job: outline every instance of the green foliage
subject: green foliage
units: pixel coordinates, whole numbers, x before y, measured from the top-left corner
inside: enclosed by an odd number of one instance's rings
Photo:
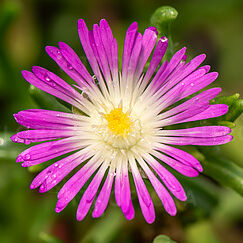
[[[46,109],[64,111],[68,111],[67,107],[66,107],[59,102],[57,101],[61,101],[58,99],[58,100],[54,97],[48,94],[32,85],[30,85],[29,88],[29,93],[32,98],[41,109]],[[63,104],[67,104],[65,103],[63,102]]]
[[[215,151],[215,148],[210,148],[204,147],[206,148],[200,148],[200,149],[206,156],[205,160],[201,161],[202,165],[204,169],[204,173],[220,183],[221,184],[225,186],[227,186],[231,188],[243,196],[243,168],[239,166],[234,162],[230,161],[230,160],[223,157],[222,156],[218,151]]]
[[[164,235],[160,235],[156,237],[153,241],[153,243],[177,243],[175,241],[171,240],[168,236]]]
[[[170,6],[163,6],[159,8],[153,13],[153,14],[151,18],[151,24],[156,27],[160,35],[164,35],[167,36],[169,35],[170,27],[171,23],[177,18],[178,14],[177,10],[174,8]]]
[[[16,144],[11,141],[10,138],[12,134],[5,132],[7,133],[2,133],[4,132],[0,133],[0,160],[7,160],[16,159],[16,158],[21,151],[25,146],[21,144]]]
[[[121,213],[117,208],[116,210],[112,210],[112,214],[110,214],[104,218],[98,223],[91,227],[85,237],[80,243],[104,243],[111,242],[120,230],[122,225],[125,223],[124,219]]]
[[[171,26],[173,22],[174,22],[178,15],[178,13],[176,9],[170,6],[163,6],[159,8],[153,13],[153,14],[150,20],[152,26],[156,27],[158,31],[160,37],[165,36],[168,38],[168,48],[165,54],[164,59],[165,59],[169,60],[173,55],[174,51],[174,47],[172,39],[171,30]]]
[[[204,170],[203,174],[197,178],[187,178],[177,173],[173,172],[185,188],[188,199],[184,204],[177,202],[179,216],[175,217],[165,216],[164,212],[157,214],[156,222],[146,228],[143,219],[139,219],[139,206],[135,196],[133,200],[137,218],[131,222],[126,221],[117,207],[110,207],[103,218],[95,220],[90,217],[84,222],[80,223],[75,220],[74,211],[76,210],[79,198],[62,213],[58,215],[54,213],[57,189],[53,190],[45,196],[27,189],[35,173],[42,169],[42,165],[30,167],[28,171],[15,164],[14,160],[21,151],[27,149],[25,145],[12,143],[8,137],[22,129],[13,122],[12,113],[33,106],[29,102],[31,96],[39,108],[63,111],[71,110],[75,113],[81,112],[57,99],[32,86],[26,86],[8,52],[12,42],[19,43],[15,33],[23,33],[28,27],[22,19],[26,16],[30,16],[28,20],[39,23],[31,37],[25,36],[27,38],[35,38],[33,35],[40,35],[43,43],[56,45],[57,41],[71,41],[71,46],[80,49],[80,44],[75,31],[73,16],[82,17],[93,16],[93,4],[86,1],[9,1],[5,0],[4,4],[0,3],[0,70],[1,122],[2,131],[0,135],[0,203],[1,209],[0,216],[0,242],[30,242],[57,243],[64,242],[55,237],[56,233],[70,228],[66,242],[92,242],[96,243],[109,242],[152,242],[154,236],[162,233],[170,235],[179,242],[198,243],[202,242],[211,243],[221,242],[218,236],[214,231],[214,223],[218,226],[226,225],[222,232],[231,236],[235,230],[229,231],[237,222],[241,222],[243,215],[242,209],[243,181],[243,168],[230,158],[225,157],[224,146],[208,147],[191,147],[186,149],[202,163]],[[159,29],[159,36],[166,35],[169,39],[169,49],[165,58],[170,59],[177,46],[172,42],[172,27],[174,28],[173,37],[181,44],[186,42],[198,55],[200,51],[196,46],[205,43],[207,48],[202,50],[208,53],[209,63],[222,73],[222,85],[225,92],[229,87],[228,93],[242,90],[242,69],[239,68],[242,56],[242,37],[237,31],[241,30],[241,24],[242,4],[240,0],[226,1],[175,1],[175,7],[181,12],[177,22],[178,11],[168,5],[157,9],[151,17],[151,24]],[[122,28],[132,19],[138,20],[140,28],[147,26],[149,15],[155,7],[153,2],[143,0],[133,3],[124,0],[115,7],[122,10],[113,24],[118,33],[118,43],[123,43]],[[215,104],[228,104],[229,112],[221,117],[204,121],[198,125],[223,125],[234,129],[236,119],[243,113],[243,102],[238,93],[231,96],[217,97],[210,103]],[[159,235],[154,239],[153,243],[175,242],[165,235]],[[46,55],[36,55],[34,61],[43,65],[47,65]],[[97,19],[104,16],[102,9],[96,12]],[[197,209],[204,210],[203,218],[197,214]],[[26,52],[19,60],[27,59],[30,53]],[[200,33],[206,33],[206,37],[198,35],[197,29],[199,25]],[[242,153],[240,144],[236,154]],[[165,224],[171,219],[173,223],[169,226]],[[20,19],[20,27],[14,26]],[[48,58],[48,68],[52,64]],[[242,126],[239,118],[237,126]],[[183,237],[177,236],[181,230]],[[86,22],[93,23],[93,18]],[[228,187],[234,190],[228,190],[224,187]],[[49,14],[45,9],[50,9]],[[24,5],[28,2],[28,8]],[[110,11],[106,8],[105,13]],[[179,224],[181,229],[177,230]],[[16,65],[21,66],[21,62]]]
[[[211,101],[212,104],[227,104],[229,108],[229,109],[228,113],[221,117],[217,118],[217,121],[222,123],[224,124],[223,122],[231,122],[229,124],[234,122],[243,112],[243,99],[239,99],[240,95],[241,94],[237,93],[231,96],[226,96],[218,97]],[[224,123],[226,124],[228,123]]]
[[[41,243],[62,243],[64,242],[55,237],[51,235],[44,232],[43,231],[40,235],[40,237]]]

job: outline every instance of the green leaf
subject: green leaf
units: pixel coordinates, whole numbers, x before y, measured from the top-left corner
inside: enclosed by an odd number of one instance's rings
[[[35,173],[40,171],[46,167],[42,164],[38,164],[36,165],[35,165],[28,167],[28,171],[32,173]]]
[[[12,142],[10,138],[13,134],[7,133],[0,133],[0,159],[16,159],[16,158],[21,151],[22,150],[24,149],[24,146],[20,144],[15,144],[17,143]]]
[[[44,232],[43,232],[41,233],[40,234],[40,238],[42,243],[62,243],[64,242],[55,237],[51,235]]]
[[[72,111],[74,114],[83,115],[81,116],[86,115],[84,112],[77,108],[73,106],[72,107]]]
[[[238,93],[235,94],[230,96],[221,96],[217,97],[209,102],[212,104],[226,104],[230,106],[231,105],[240,97],[240,94]]]
[[[219,192],[219,188],[202,175],[199,176],[195,178],[189,178],[180,174],[180,173],[176,171],[170,167],[166,165],[164,165],[166,168],[168,170],[179,180],[185,190],[187,197],[187,202],[201,209],[206,213],[210,213],[218,203]],[[205,159],[205,157],[195,148],[191,146],[189,152],[188,150],[186,151],[190,153],[200,161]],[[158,159],[157,159],[161,164],[165,164],[163,162]]]
[[[177,177],[183,186],[186,192],[187,198],[187,203],[190,203],[197,207],[202,209],[206,213],[210,213],[215,207],[218,203],[219,193],[219,189],[212,183],[208,180],[202,176],[200,176],[196,178],[189,178],[182,176],[177,176]]]
[[[109,214],[107,214],[103,217],[95,224],[90,228],[86,235],[81,241],[81,243],[89,243],[93,242],[98,243],[104,243],[111,242],[118,233],[125,222],[125,220],[123,216],[120,211],[116,208],[113,208],[113,210],[110,210]]]
[[[207,157],[202,161],[201,162],[204,169],[204,173],[220,183],[221,184],[225,186],[227,186],[231,188],[243,196],[243,168],[237,165],[233,162],[227,159],[221,157],[217,151],[215,150],[216,148],[203,147],[199,149],[201,150]]]
[[[220,121],[222,125],[222,121],[227,121],[232,123],[227,125],[230,127],[234,126],[232,122],[234,122],[243,112],[243,99],[239,99],[239,93],[236,93],[235,95],[229,96],[218,97],[212,100],[211,103],[212,104],[225,104],[229,106],[229,110],[227,114],[218,118],[213,119],[213,121]]]
[[[32,85],[30,85],[29,90],[29,92],[31,96],[38,106],[43,109],[55,110],[67,112],[69,110],[62,104],[60,104],[56,98],[48,94]]]
[[[156,237],[155,238],[153,241],[153,243],[176,243],[176,241],[171,240],[168,236],[164,235],[160,235]]]
[[[243,99],[238,99],[240,100],[236,100],[229,108],[229,111],[228,112],[224,117],[225,120],[233,122],[234,121],[243,113]]]

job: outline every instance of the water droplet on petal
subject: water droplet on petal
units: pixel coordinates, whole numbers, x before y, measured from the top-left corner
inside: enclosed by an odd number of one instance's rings
[[[57,59],[60,60],[62,59],[62,56],[60,51],[57,51]]]
[[[166,37],[162,37],[161,40],[162,42],[166,42],[168,39]]]
[[[24,142],[26,145],[30,144],[32,142],[28,139],[25,139]]]
[[[46,75],[45,73],[44,78],[47,82],[51,81],[51,80],[47,74]]]
[[[24,156],[24,160],[28,160],[32,157],[28,154],[27,154]]]
[[[55,82],[51,82],[50,84],[53,88],[54,86],[55,88],[56,84]]]
[[[73,66],[72,65],[68,63],[67,66],[67,67],[69,70],[73,70]]]

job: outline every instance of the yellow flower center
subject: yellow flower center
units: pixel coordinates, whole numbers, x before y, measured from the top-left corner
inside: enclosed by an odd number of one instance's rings
[[[115,108],[108,114],[107,114],[104,116],[108,123],[108,126],[111,132],[115,135],[126,137],[126,135],[130,132],[131,128],[131,126],[133,123],[127,114],[122,112],[122,108]]]

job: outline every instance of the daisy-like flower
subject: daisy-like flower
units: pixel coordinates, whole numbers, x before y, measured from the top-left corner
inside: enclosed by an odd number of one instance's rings
[[[93,73],[89,73],[84,65],[75,53],[67,44],[60,42],[58,47],[47,46],[46,50],[49,56],[77,83],[73,87],[53,73],[41,67],[33,66],[32,72],[26,71],[22,72],[24,78],[30,83],[40,89],[61,99],[75,107],[79,112],[69,113],[38,109],[33,109],[21,111],[14,115],[17,122],[31,130],[22,131],[11,137],[13,141],[19,143],[40,143],[23,151],[17,158],[17,162],[22,162],[23,167],[33,166],[52,159],[56,161],[37,175],[30,186],[32,190],[38,187],[41,193],[48,191],[60,182],[72,171],[76,168],[76,172],[67,181],[59,191],[56,212],[61,212],[83,187],[88,186],[80,200],[77,211],[77,220],[83,220],[95,200],[92,217],[100,217],[106,209],[114,183],[115,200],[127,219],[131,220],[135,213],[131,198],[130,183],[134,182],[140,206],[145,219],[148,223],[152,223],[155,218],[154,206],[141,174],[145,174],[152,185],[167,212],[171,215],[176,215],[176,208],[172,195],[182,201],[186,201],[186,195],[179,181],[163,166],[166,164],[183,175],[189,177],[195,177],[203,170],[198,160],[188,153],[172,145],[219,145],[229,142],[232,138],[229,127],[219,126],[204,126],[173,130],[164,129],[166,126],[216,117],[225,114],[228,109],[227,105],[221,104],[210,105],[209,101],[220,93],[221,88],[212,88],[202,92],[198,92],[213,82],[219,75],[215,72],[209,72],[210,66],[198,66],[206,59],[204,54],[198,56],[186,63],[186,48],[182,48],[168,61],[161,62],[168,45],[167,37],[163,37],[157,40],[157,30],[153,27],[147,28],[143,35],[137,31],[137,23],[132,23],[126,33],[123,52],[122,71],[118,71],[118,52],[117,43],[106,20],[102,19],[100,25],[94,24],[93,30],[89,30],[82,18],[78,22],[78,31],[81,43]],[[151,61],[145,73],[145,65],[151,55]],[[183,99],[191,95],[195,95],[188,99]],[[66,154],[66,157],[58,157]]]

